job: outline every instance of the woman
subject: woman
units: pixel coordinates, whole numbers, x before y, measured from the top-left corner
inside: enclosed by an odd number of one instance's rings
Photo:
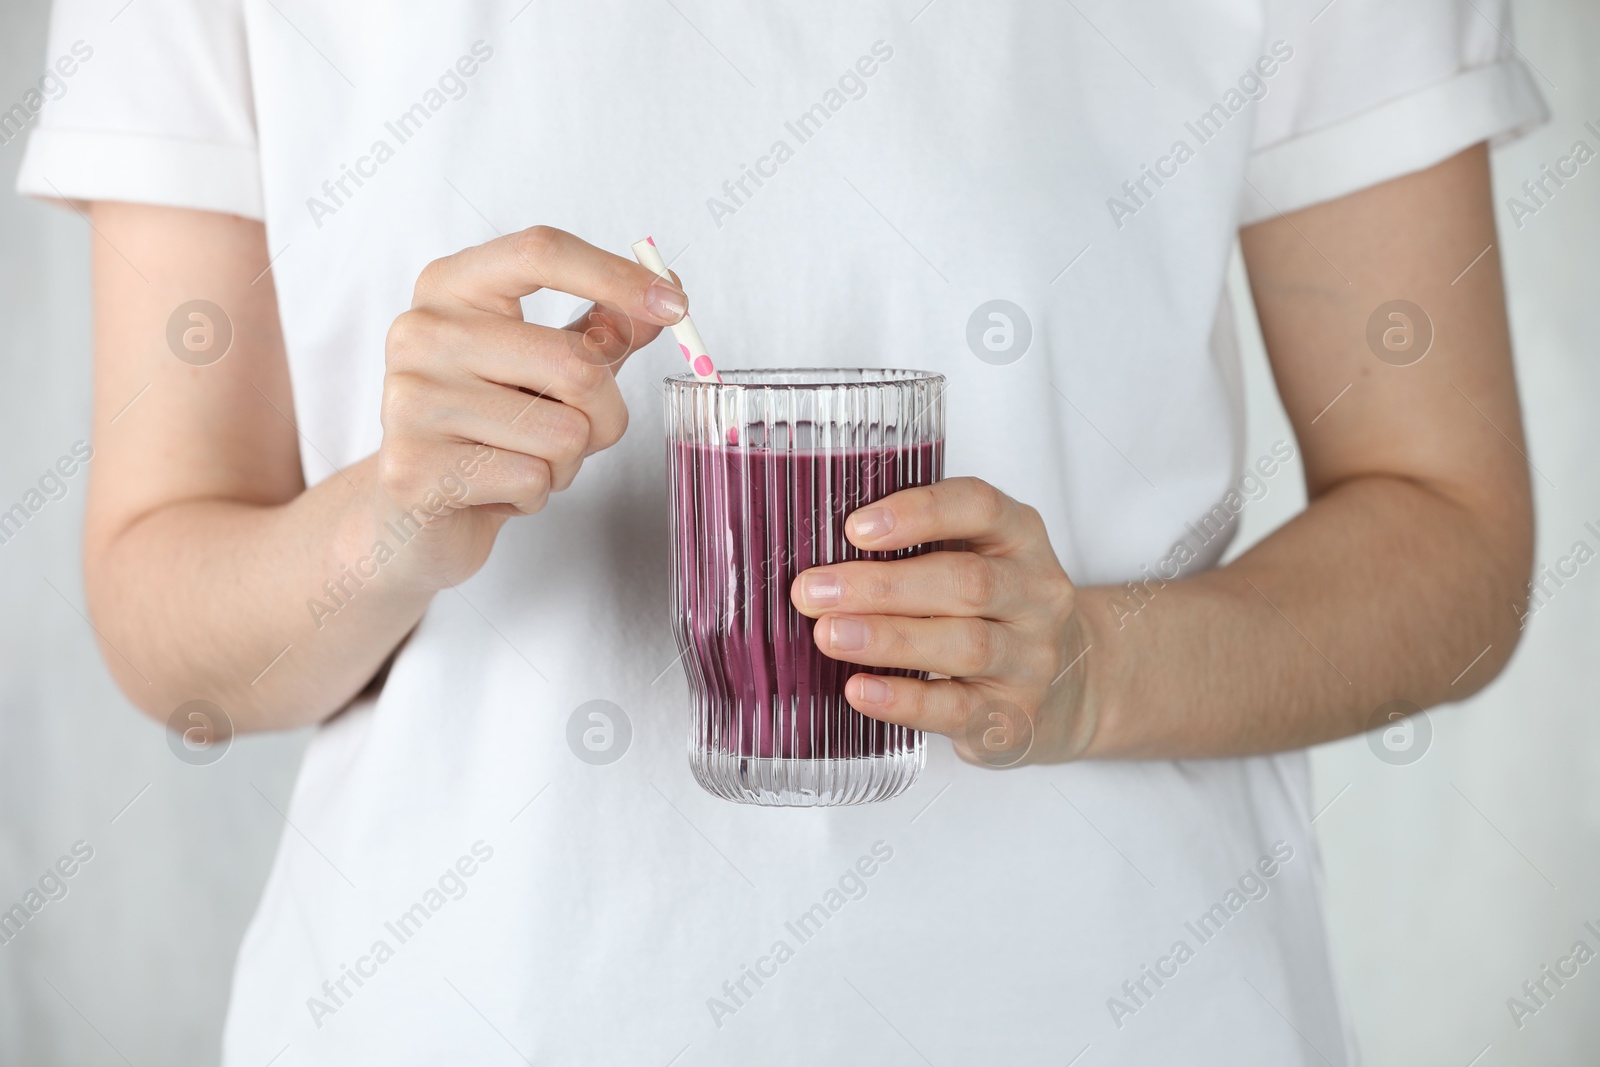
[[[223,1054],[226,1064],[478,1061],[680,1063],[788,1062],[1350,1063],[1322,930],[1303,747],[1481,688],[1511,655],[1530,561],[1531,507],[1499,277],[1484,142],[1539,121],[1543,104],[1506,40],[1503,4],[1346,0],[1315,10],[1269,0],[1113,5],[493,3],[432,7],[142,0],[110,18],[86,0],[62,0],[50,57],[88,50],[30,138],[23,191],[88,202],[95,250],[96,438],[85,558],[89,597],[109,665],[131,700],[159,720],[204,699],[246,731],[320,724],[286,815],[290,825],[238,962]],[[882,500],[852,531],[866,548],[964,539],[960,552],[806,573],[792,592],[829,655],[950,676],[851,686],[863,713],[941,733],[919,787],[897,801],[856,809],[766,810],[726,804],[697,791],[683,764],[686,695],[670,634],[659,380],[677,358],[649,342],[689,304],[723,366],[906,365],[948,376],[947,484]],[[1223,276],[1237,230],[1295,442],[1245,456]],[[1299,452],[1312,501],[1303,514],[1227,566],[1217,566],[1238,514]],[[982,760],[970,740],[996,701],[1018,711],[1016,759]],[[596,708],[629,742],[603,760],[566,743],[569,721]],[[652,231],[688,286],[664,282],[617,252]]]

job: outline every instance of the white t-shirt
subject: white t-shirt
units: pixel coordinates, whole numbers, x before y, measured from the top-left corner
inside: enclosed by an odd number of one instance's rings
[[[1241,420],[1226,330],[1215,327],[1236,227],[1422,168],[1543,118],[1538,92],[1510,49],[1497,0],[1026,2],[608,0],[410,4],[168,0],[59,3],[47,58],[78,56],[57,100],[41,98],[19,184],[29,194],[176,204],[265,220],[310,480],[377,449],[385,332],[428,260],[537,222],[557,225],[616,252],[650,232],[687,283],[697,320],[722,366],[904,365],[949,376],[947,473],[980,476],[1041,510],[1062,563],[1078,583],[1125,582],[1190,545],[1193,569],[1216,562],[1231,532],[1199,532],[1241,474]],[[1119,1064],[1350,1063],[1321,922],[1305,755],[1185,762],[1086,763],[995,772],[960,763],[938,737],[916,788],[892,802],[833,810],[771,810],[713,800],[686,768],[687,697],[668,618],[668,545],[659,378],[682,363],[665,339],[622,370],[632,427],[540,515],[508,523],[481,574],[435,599],[380,692],[322,727],[307,754],[277,858],[238,960],[223,1056],[229,1066],[370,1063],[1048,1063]],[[573,711],[595,699],[620,706],[632,734],[622,758],[601,766],[578,759],[566,738]],[[1017,304],[1010,351],[977,348],[993,299]],[[577,301],[547,292],[525,301],[530,320],[564,323]]]

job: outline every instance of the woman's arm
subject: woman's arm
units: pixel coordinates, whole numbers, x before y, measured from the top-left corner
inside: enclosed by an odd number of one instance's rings
[[[1295,748],[1363,731],[1380,705],[1400,698],[1422,707],[1465,698],[1496,676],[1516,647],[1532,563],[1533,521],[1529,476],[1503,296],[1487,151],[1480,145],[1426,171],[1243,230],[1243,249],[1274,377],[1305,459],[1308,509],[1225,568],[1172,585],[1119,632],[1101,591],[1086,608],[1104,639],[1102,728],[1090,753],[1112,755],[1221,755]],[[1368,323],[1380,306],[1401,298],[1420,306],[1432,324],[1432,350],[1408,367],[1380,360],[1368,343]],[[1420,354],[1413,348],[1388,357],[1402,363]],[[1383,329],[1405,326],[1384,316]]]
[[[539,511],[549,492],[570,485],[584,457],[619,440],[627,417],[613,374],[626,355],[683,312],[683,293],[637,265],[547,228],[534,228],[430,264],[419,279],[413,307],[398,318],[388,337],[381,450],[307,489],[302,482],[299,439],[263,226],[237,217],[171,208],[104,203],[94,205],[95,437],[85,543],[86,596],[106,661],[129,699],[160,721],[188,699],[211,699],[243,730],[284,728],[318,722],[343,706],[370,681],[440,588],[475,572],[507,517]],[[168,324],[176,309],[198,298],[213,302],[232,324],[232,347],[206,366],[178,358],[168,341]],[[598,312],[561,331],[522,322],[519,297],[547,285],[623,310]],[[192,342],[204,349],[206,322],[192,319]],[[402,545],[385,523],[417,531]],[[373,549],[382,538],[393,553],[379,564]],[[315,612],[313,599],[338,611]],[[371,573],[358,586],[350,571]]]
[[[1089,757],[1186,758],[1272,752],[1361,732],[1378,706],[1399,698],[1423,707],[1467,696],[1496,675],[1516,646],[1532,553],[1531,499],[1499,270],[1486,151],[1481,145],[1425,171],[1243,231],[1244,250],[1276,379],[1306,462],[1309,508],[1231,564],[1190,578],[1146,584],[1140,609],[1121,586],[1071,589],[1035,511],[970,478],[903,492],[872,506],[895,521],[871,536],[856,527],[851,540],[876,551],[942,539],[967,539],[969,549],[886,563],[859,562],[809,571],[795,582],[795,604],[816,618],[820,647],[852,662],[938,671],[954,681],[854,678],[851,702],[870,715],[951,735],[963,753],[999,765],[1022,753],[976,751],[980,742],[1027,746],[1036,761]],[[1424,308],[1434,331],[1431,352],[1410,367],[1379,360],[1365,338],[1375,309],[1397,298]],[[808,590],[818,579],[830,595],[819,601]]]

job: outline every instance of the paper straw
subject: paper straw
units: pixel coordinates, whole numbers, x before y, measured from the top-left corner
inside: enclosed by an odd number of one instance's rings
[[[697,378],[704,381],[721,382],[721,377],[716,370],[697,329],[687,314],[680,321],[670,327],[683,354]],[[632,249],[639,263],[661,277],[671,281],[670,273],[651,236],[632,244]]]

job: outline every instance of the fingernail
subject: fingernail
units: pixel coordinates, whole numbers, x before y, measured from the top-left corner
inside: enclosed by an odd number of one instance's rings
[[[886,682],[879,678],[869,675],[861,675],[856,678],[857,699],[864,703],[875,704],[885,704],[890,701],[892,694],[892,687]]]
[[[842,594],[841,584],[836,575],[825,574],[802,577],[802,595],[808,606],[831,606],[838,603]]]
[[[683,291],[664,279],[659,279],[650,286],[645,295],[645,304],[652,316],[666,324],[676,323],[684,316],[687,306],[687,299]]]
[[[884,536],[894,528],[894,515],[888,508],[868,508],[854,513],[849,521],[855,536],[872,539]]]
[[[865,648],[869,641],[869,631],[867,626],[858,620],[843,618],[830,619],[829,643],[831,648],[837,651],[857,651]]]

